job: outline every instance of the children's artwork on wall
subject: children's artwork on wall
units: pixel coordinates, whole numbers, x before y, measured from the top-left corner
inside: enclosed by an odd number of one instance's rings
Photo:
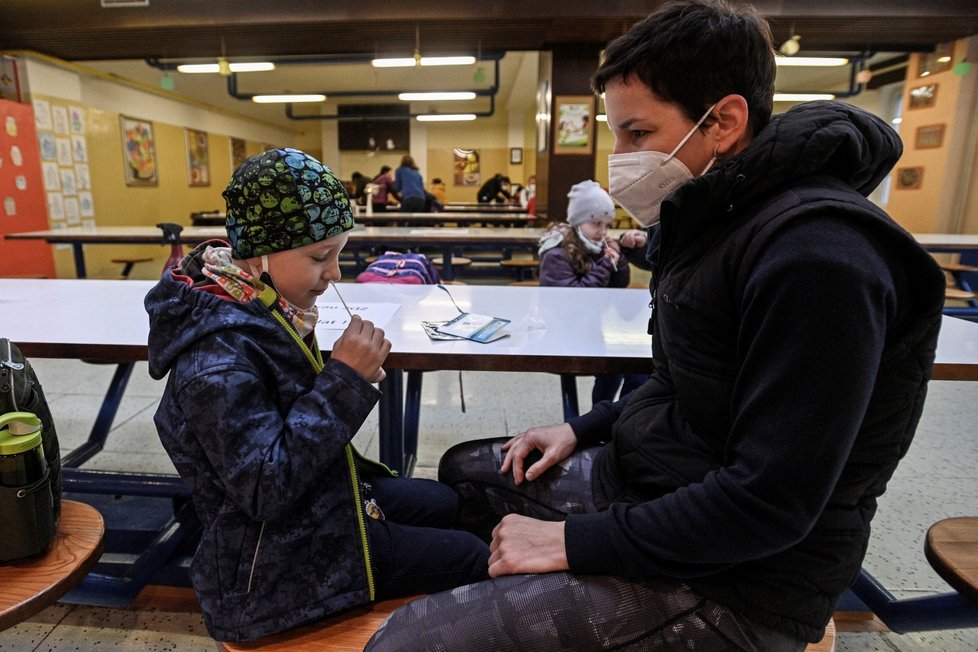
[[[242,164],[247,159],[246,150],[246,141],[240,138],[230,137],[230,144],[232,171]]]
[[[68,166],[72,165],[73,159],[71,141],[67,138],[56,138],[57,158],[59,165]]]
[[[88,165],[84,163],[75,164],[75,171],[78,190],[86,190],[91,188],[89,169]]]
[[[480,155],[479,150],[475,149],[453,148],[454,174],[454,185],[459,186],[477,186],[481,185],[481,178]]]
[[[60,169],[62,193],[65,195],[74,195],[77,191],[77,185],[75,173],[74,169]]]
[[[56,191],[61,189],[61,183],[59,169],[56,162],[48,161],[43,161],[42,166],[43,182],[45,190],[52,191]]]
[[[69,132],[69,124],[67,107],[55,105],[51,107],[54,132],[59,135],[67,135]]]
[[[158,182],[153,127],[151,122],[120,116],[126,185],[131,186],[155,186]]]
[[[85,134],[85,125],[84,110],[82,107],[74,106],[69,106],[68,111],[69,125],[72,134]]]
[[[938,84],[926,84],[909,89],[909,108],[912,109],[933,107],[936,99]]]
[[[81,135],[71,135],[71,144],[73,160],[77,162],[87,162],[87,142],[85,137]]]
[[[943,140],[945,128],[944,124],[931,125],[918,127],[916,131],[915,146],[916,149],[921,149],[940,148],[943,144]]]
[[[902,190],[918,189],[922,186],[923,167],[918,166],[910,167],[898,168],[896,177],[897,189]]]
[[[188,162],[189,186],[210,186],[209,166],[208,137],[206,132],[189,129],[185,129]]]
[[[593,147],[592,131],[594,100],[593,96],[557,96],[556,101],[554,132],[554,146],[553,150],[555,154],[591,154]]]
[[[49,101],[46,100],[36,99],[32,102],[34,110],[35,122],[36,129],[41,130],[49,130],[53,129],[53,125]]]
[[[57,158],[57,147],[54,135],[48,131],[43,133],[39,133],[39,138],[41,159],[45,161],[55,161]]]

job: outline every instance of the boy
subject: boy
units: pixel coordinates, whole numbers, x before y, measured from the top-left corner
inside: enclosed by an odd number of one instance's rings
[[[190,571],[209,632],[218,640],[237,641],[259,638],[374,600],[445,589],[486,578],[486,544],[469,533],[451,530],[458,503],[452,491],[434,481],[396,478],[383,466],[365,459],[349,444],[381,394],[372,384],[383,379],[382,365],[391,347],[382,330],[355,315],[324,362],[316,340],[317,300],[340,275],[338,257],[354,224],[349,198],[341,182],[317,160],[295,149],[274,149],[249,158],[235,171],[226,189],[228,242],[206,242],[192,251],[149,292],[144,303],[150,316],[149,367],[154,379],[170,375],[155,419],[161,440],[182,478],[188,483],[204,531]]]

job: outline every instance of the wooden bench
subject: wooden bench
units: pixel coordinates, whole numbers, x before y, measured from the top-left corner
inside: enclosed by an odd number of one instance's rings
[[[532,258],[510,258],[499,261],[502,267],[514,268],[516,271],[517,281],[524,281],[528,270],[532,276],[534,271],[539,269],[539,260]]]
[[[256,650],[290,652],[321,652],[327,650],[334,652],[361,652],[368,641],[393,610],[419,597],[415,596],[372,603],[292,630],[253,641],[241,643],[219,642],[218,649],[227,652],[242,652]]]
[[[54,603],[78,584],[98,561],[102,553],[105,531],[103,519],[98,511],[90,505],[63,499],[56,533],[47,551],[41,555],[0,565],[0,631],[23,621]]]

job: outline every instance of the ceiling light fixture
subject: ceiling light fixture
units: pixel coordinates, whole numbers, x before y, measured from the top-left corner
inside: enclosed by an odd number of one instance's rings
[[[474,56],[460,56],[426,57],[420,56],[416,57],[384,58],[378,58],[371,60],[371,65],[378,68],[399,67],[430,66],[469,65],[475,63],[476,59]]]
[[[791,29],[792,35],[790,38],[781,44],[778,51],[783,55],[790,56],[797,54],[800,49],[800,35],[794,33],[794,25]]]
[[[476,119],[476,114],[424,114],[416,116],[418,121],[425,122],[471,121]]]
[[[820,67],[843,66],[849,64],[849,59],[841,57],[788,57],[776,56],[775,61],[778,66],[793,66]]]
[[[451,101],[466,100],[471,100],[476,98],[476,93],[469,91],[460,91],[458,92],[405,92],[398,95],[399,99],[405,101],[418,101],[441,100]]]
[[[830,93],[779,93],[775,92],[773,100],[776,102],[800,102],[818,100],[833,100],[836,96]]]
[[[253,102],[260,103],[299,103],[322,102],[326,100],[327,96],[323,94],[280,94],[276,95],[256,95],[251,98]]]
[[[228,68],[230,72],[251,72],[270,71],[275,69],[275,64],[271,62],[247,62],[233,63],[228,63]],[[182,64],[177,66],[177,71],[182,73],[197,74],[203,74],[208,73],[212,74],[221,72],[221,67],[220,63],[211,63],[207,64]]]

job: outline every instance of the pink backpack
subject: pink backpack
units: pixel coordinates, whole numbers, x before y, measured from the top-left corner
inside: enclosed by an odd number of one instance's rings
[[[387,251],[356,277],[356,283],[420,284],[436,284],[441,281],[437,270],[429,259],[422,254],[414,253],[403,253]]]

